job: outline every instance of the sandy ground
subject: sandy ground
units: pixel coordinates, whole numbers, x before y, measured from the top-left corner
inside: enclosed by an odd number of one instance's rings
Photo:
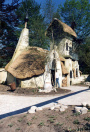
[[[90,89],[88,87],[76,86],[69,86],[71,87],[67,87],[67,89],[70,89],[71,91],[70,93],[59,95],[46,95],[34,97],[35,96],[26,96],[10,95],[0,94],[0,119],[8,116],[11,115],[19,114],[25,112],[30,109],[30,108],[32,105],[41,106],[44,108],[49,107],[53,103],[58,101],[62,103],[62,104],[69,105],[79,105],[84,102],[88,103],[89,105],[90,103]],[[66,86],[65,88],[66,89]]]

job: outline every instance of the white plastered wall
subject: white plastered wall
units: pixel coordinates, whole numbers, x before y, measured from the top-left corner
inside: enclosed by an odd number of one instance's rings
[[[7,76],[7,72],[4,68],[0,68],[0,83],[2,83],[6,82]]]

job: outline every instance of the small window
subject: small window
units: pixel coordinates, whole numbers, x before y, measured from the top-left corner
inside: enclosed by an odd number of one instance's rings
[[[70,78],[72,78],[72,71],[70,71]]]
[[[76,77],[78,77],[78,67],[76,70]]]
[[[68,52],[68,43],[66,43],[66,49]]]

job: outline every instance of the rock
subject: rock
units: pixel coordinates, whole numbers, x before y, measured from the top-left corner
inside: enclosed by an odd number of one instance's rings
[[[75,112],[80,112],[81,114],[80,110],[83,108],[81,107],[76,107],[74,108]]]
[[[54,106],[56,107],[54,108],[59,109],[60,107],[60,105],[58,104]]]
[[[80,110],[81,114],[86,114],[88,110],[86,107],[82,107]]]
[[[42,107],[38,107],[37,106],[36,111],[40,111],[43,110]]]
[[[32,106],[28,111],[27,113],[35,113],[37,107],[36,106]]]
[[[65,105],[60,106],[63,107],[65,109],[67,109],[69,107]]]
[[[51,108],[50,106],[50,110],[54,110],[55,107],[53,105]]]
[[[59,111],[60,108],[54,108],[54,111]]]
[[[65,109],[66,108],[62,107],[58,110],[61,112],[65,111]]]

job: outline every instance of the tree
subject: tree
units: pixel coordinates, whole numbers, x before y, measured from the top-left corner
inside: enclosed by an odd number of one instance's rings
[[[87,72],[90,76],[90,38],[89,36],[86,40],[86,44],[81,45],[80,47],[79,54],[79,58],[80,70],[84,73],[86,74]]]
[[[52,0],[46,0],[43,6],[43,11],[46,23],[48,24],[52,21],[53,17],[53,15],[55,12],[55,5]]]
[[[29,17],[28,26],[30,33],[29,31],[30,38],[29,36],[30,46],[36,46],[44,48],[48,48],[47,38],[46,40],[45,35],[46,25],[44,23],[44,18],[41,16],[40,11],[40,5],[39,5],[33,0],[24,0],[20,5],[18,9],[17,8],[16,13],[19,19],[19,26],[18,24],[19,29],[25,28],[24,27],[24,22],[25,24],[24,19],[25,18],[27,13],[28,13],[28,19]],[[19,38],[20,32],[17,33],[17,34]]]
[[[14,50],[15,45],[17,40],[17,38],[14,31],[15,31],[15,27],[17,22],[17,17],[14,11],[18,8],[19,3],[17,2],[20,0],[12,0],[14,1],[10,4],[5,4],[5,0],[1,0],[0,3],[0,65],[1,67],[5,65],[10,59],[10,55],[11,57]]]
[[[64,22],[68,24],[68,25],[73,27],[73,30],[74,28],[76,32],[79,39],[82,39],[83,41],[83,43],[87,35],[88,36],[90,33],[90,25],[89,27],[90,21],[90,16],[89,18],[90,14],[90,5],[89,0],[66,0],[63,6],[61,5],[59,5],[58,9],[58,13],[61,15],[62,19],[63,21],[64,19]]]

